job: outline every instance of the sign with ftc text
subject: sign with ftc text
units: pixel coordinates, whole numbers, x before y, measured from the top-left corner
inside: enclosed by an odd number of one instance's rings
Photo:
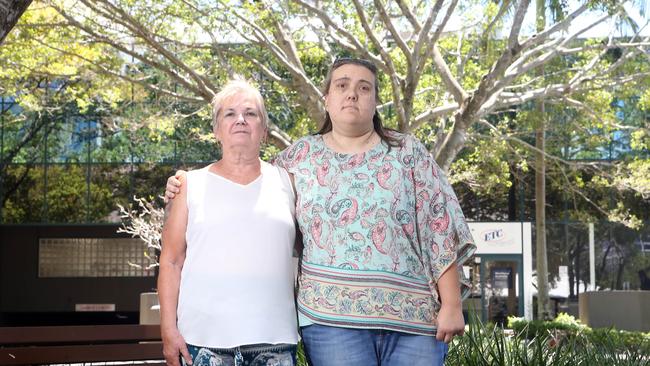
[[[523,233],[531,231],[531,222],[470,222],[468,224],[477,247],[476,254],[522,254],[522,248],[524,237]]]

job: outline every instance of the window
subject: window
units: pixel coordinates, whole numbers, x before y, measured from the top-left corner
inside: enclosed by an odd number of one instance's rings
[[[154,268],[149,268],[151,262],[149,258],[153,258],[155,254],[152,249],[148,251],[141,240],[134,238],[40,238],[39,243],[39,278],[64,277],[149,277],[154,276]]]

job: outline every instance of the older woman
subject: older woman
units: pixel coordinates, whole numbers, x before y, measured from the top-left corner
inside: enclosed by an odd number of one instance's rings
[[[298,299],[299,322],[307,355],[313,365],[442,365],[447,351],[447,343],[464,329],[460,291],[467,289],[467,284],[460,280],[462,263],[474,252],[475,246],[456,197],[444,174],[423,145],[412,136],[384,129],[376,108],[379,101],[377,70],[373,63],[357,59],[338,59],[332,66],[324,84],[326,119],[318,134],[301,138],[280,154],[275,163],[287,169],[294,177],[297,196],[296,217],[303,236],[304,251],[302,257]],[[178,183],[173,177],[168,180],[166,196],[172,197]]]
[[[161,308],[161,326],[164,355],[169,366],[178,366],[180,357],[186,364],[203,365],[294,365],[297,330],[293,292],[292,252],[295,238],[294,210],[295,198],[290,179],[286,171],[259,160],[260,146],[267,133],[267,116],[263,100],[257,89],[242,81],[234,81],[226,85],[213,101],[213,132],[223,151],[221,160],[181,177],[182,186],[168,213],[163,229],[158,286]]]

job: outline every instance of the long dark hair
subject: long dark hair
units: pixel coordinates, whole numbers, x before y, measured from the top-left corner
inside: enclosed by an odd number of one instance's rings
[[[343,65],[350,64],[361,66],[371,71],[375,79],[375,84],[376,105],[381,103],[379,95],[379,81],[377,77],[378,71],[376,66],[368,60],[353,58],[338,58],[332,65],[329,70],[322,88],[323,95],[327,95],[329,92],[332,79],[332,75],[335,70]],[[378,112],[376,108],[373,117],[373,127],[375,131],[380,137],[383,142],[387,144],[389,151],[391,147],[400,147],[402,144],[400,139],[396,138],[394,134],[386,133],[389,131],[398,132],[394,130],[383,126],[379,112]],[[325,119],[319,130],[316,134],[324,134],[332,130],[332,121],[328,112],[326,111]]]

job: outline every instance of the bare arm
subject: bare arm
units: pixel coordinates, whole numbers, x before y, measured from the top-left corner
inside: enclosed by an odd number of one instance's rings
[[[452,265],[442,274],[437,283],[438,292],[441,303],[441,307],[438,316],[438,325],[436,339],[449,343],[455,335],[462,335],[464,332],[464,318],[462,312],[462,306],[457,265]]]
[[[185,258],[186,250],[185,234],[187,226],[188,212],[186,200],[187,190],[184,184],[186,180],[185,174],[178,177],[182,185],[174,201],[168,201],[162,235],[162,249],[160,257],[160,265],[158,281],[158,288],[161,316],[161,332],[163,343],[163,353],[169,366],[180,366],[179,356],[183,356],[187,363],[191,365],[191,360],[184,340],[177,328],[177,309],[181,272]]]

